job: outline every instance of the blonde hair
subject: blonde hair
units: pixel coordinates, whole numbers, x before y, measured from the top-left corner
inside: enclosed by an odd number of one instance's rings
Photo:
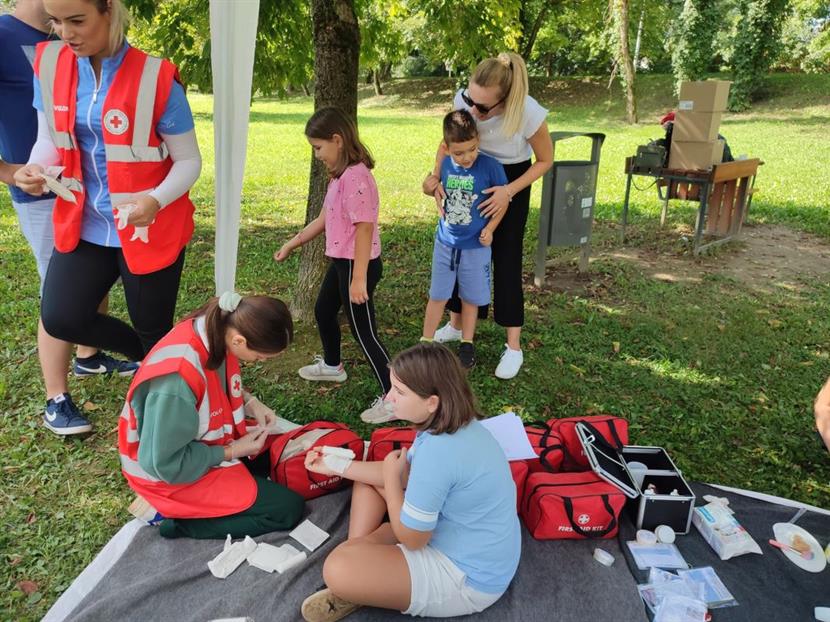
[[[502,131],[505,136],[511,136],[520,131],[523,122],[526,100],[529,91],[527,69],[524,61],[520,55],[512,52],[503,52],[496,57],[483,60],[475,69],[470,80],[481,87],[498,87],[500,98],[504,99],[505,112]]]
[[[125,40],[125,33],[130,21],[130,15],[121,0],[86,0],[93,4],[101,15],[110,12],[109,40],[109,53],[114,54],[121,48]]]

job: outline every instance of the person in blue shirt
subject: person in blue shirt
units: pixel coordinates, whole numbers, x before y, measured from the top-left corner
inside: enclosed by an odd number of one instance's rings
[[[306,469],[329,476],[338,473],[354,481],[348,538],[327,557],[322,571],[327,588],[307,598],[301,609],[307,622],[333,622],[364,605],[393,609],[415,616],[449,617],[480,612],[495,603],[506,591],[518,567],[521,545],[520,527],[516,511],[516,490],[506,458],[498,442],[480,422],[472,392],[458,358],[438,343],[420,343],[398,354],[390,364],[392,389],[387,397],[397,418],[412,423],[418,431],[411,450],[393,451],[381,462],[352,461],[341,472],[332,470],[318,451],[307,452]]]
[[[490,280],[491,246],[494,231],[503,217],[503,212],[491,218],[482,215],[478,207],[487,197],[483,190],[508,183],[502,164],[492,157],[479,153],[479,136],[475,121],[467,110],[456,110],[446,115],[443,122],[444,144],[448,153],[440,165],[440,185],[445,195],[441,216],[436,231],[432,263],[432,274],[429,298],[424,317],[422,341],[433,341],[447,303],[457,286],[461,303],[462,334],[458,352],[462,365],[469,370],[475,366],[475,350],[473,342],[479,305],[488,305],[490,301]]]
[[[33,196],[14,186],[13,175],[28,159],[37,136],[38,120],[33,106],[33,63],[36,44],[50,39],[48,21],[42,0],[18,0],[13,13],[0,16],[0,111],[0,181],[8,184],[13,206],[18,217],[20,228],[34,255],[42,292],[45,275],[55,245],[51,218],[55,195]],[[46,391],[46,406],[44,414],[50,416],[59,410],[67,414],[60,419],[73,419],[81,415],[70,397],[67,380],[67,371],[73,344],[51,337],[38,321],[38,355]],[[75,376],[116,373],[123,376],[132,375],[138,367],[137,363],[115,359],[94,347],[78,346],[74,369]],[[56,426],[53,430],[60,434],[87,432],[90,428],[82,424],[74,426]],[[107,297],[99,305],[100,313],[107,313]]]
[[[123,35],[128,13],[120,0],[42,0],[54,33],[76,54],[77,78],[74,113],[74,134],[81,157],[81,170],[85,192],[78,246],[68,252],[54,252],[47,269],[40,316],[48,333],[68,341],[119,352],[138,362],[172,326],[185,251],[181,251],[170,265],[140,275],[129,270],[117,231],[109,184],[103,126],[103,106],[130,47]],[[152,129],[162,139],[172,165],[161,183],[136,197],[127,224],[147,228],[161,210],[185,195],[197,180],[201,169],[201,159],[195,134],[193,118],[182,85],[174,80],[164,110]],[[61,156],[50,133],[39,81],[35,78],[33,102],[38,116],[38,135],[26,165],[14,172],[15,184],[30,195],[39,196],[45,191],[41,175],[47,167],[61,163]],[[58,433],[67,434],[90,430],[90,422],[77,411],[62,407],[44,414],[44,424]],[[98,312],[98,304],[120,277],[131,324]]]

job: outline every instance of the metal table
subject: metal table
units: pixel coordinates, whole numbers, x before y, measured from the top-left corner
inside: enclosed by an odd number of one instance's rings
[[[714,165],[710,171],[695,171],[664,168],[649,172],[632,169],[633,158],[629,157],[625,160],[626,188],[621,220],[621,240],[625,239],[630,194],[634,175],[655,178],[659,190],[661,186],[665,188],[660,224],[664,226],[670,198],[698,201],[699,206],[696,219],[693,252],[695,256],[713,247],[726,243],[738,235],[750,206],[758,167],[764,163],[757,159],[741,160]],[[702,244],[705,229],[707,234],[719,238]]]

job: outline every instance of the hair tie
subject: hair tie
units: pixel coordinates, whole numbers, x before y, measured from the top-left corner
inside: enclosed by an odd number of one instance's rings
[[[219,298],[218,305],[220,309],[229,313],[235,311],[239,304],[242,298],[242,296],[234,291],[224,291]]]

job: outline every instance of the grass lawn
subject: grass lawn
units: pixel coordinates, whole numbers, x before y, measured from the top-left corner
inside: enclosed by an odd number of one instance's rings
[[[606,132],[597,197],[594,263],[580,294],[530,285],[541,183],[536,184],[526,239],[526,295],[525,368],[513,382],[498,381],[492,374],[503,345],[503,332],[489,321],[479,325],[479,364],[470,377],[485,414],[512,408],[528,419],[607,412],[629,419],[633,443],[666,446],[688,479],[743,487],[830,507],[830,456],[821,449],[812,429],[812,399],[830,370],[830,285],[796,274],[796,286],[770,282],[764,292],[711,270],[698,281],[663,282],[650,278],[635,264],[612,257],[624,188],[623,159],[648,139],[659,137],[658,116],[673,105],[667,76],[641,78],[641,125],[624,125],[622,97],[604,90],[604,78],[533,83],[532,91],[551,109],[550,128]],[[35,348],[38,284],[35,267],[5,191],[0,194],[0,315],[4,324],[0,360],[0,431],[2,527],[0,531],[0,619],[38,619],[128,517],[125,509],[132,496],[117,469],[116,419],[129,382],[121,378],[70,380],[72,395],[94,421],[96,433],[84,440],[60,440],[40,425],[44,397]],[[452,90],[447,80],[392,82],[381,99],[364,92],[359,112],[362,137],[376,155],[386,273],[377,294],[380,330],[393,353],[418,340],[428,286],[435,206],[419,193],[421,179],[429,168]],[[766,163],[759,176],[751,218],[754,223],[777,223],[830,239],[827,127],[830,123],[830,76],[773,76],[768,100],[746,115],[728,115],[721,128],[735,153],[761,157]],[[271,253],[303,224],[310,152],[301,130],[313,107],[309,99],[255,100],[252,109],[239,249],[238,290],[292,298],[298,259],[276,266]],[[295,372],[321,349],[314,325],[302,323],[291,351],[271,362],[247,366],[246,384],[283,416],[303,422],[325,417],[345,421],[369,435],[356,416],[378,391],[353,339],[344,338],[344,357],[350,380],[341,386],[307,385]],[[213,293],[213,166],[211,97],[195,94],[190,96],[204,159],[204,172],[192,194],[198,209],[196,233],[189,248],[177,309],[182,316]],[[663,259],[709,268],[734,257],[742,248],[740,242],[718,250],[714,257],[695,261],[678,239],[692,229],[694,207],[675,203],[664,231],[656,227],[660,206],[652,190],[632,193],[631,245]],[[572,140],[557,146],[557,158],[587,158],[588,144]],[[550,255],[564,271],[572,271],[576,251],[552,248]],[[110,312],[126,317],[122,293],[115,289]]]

